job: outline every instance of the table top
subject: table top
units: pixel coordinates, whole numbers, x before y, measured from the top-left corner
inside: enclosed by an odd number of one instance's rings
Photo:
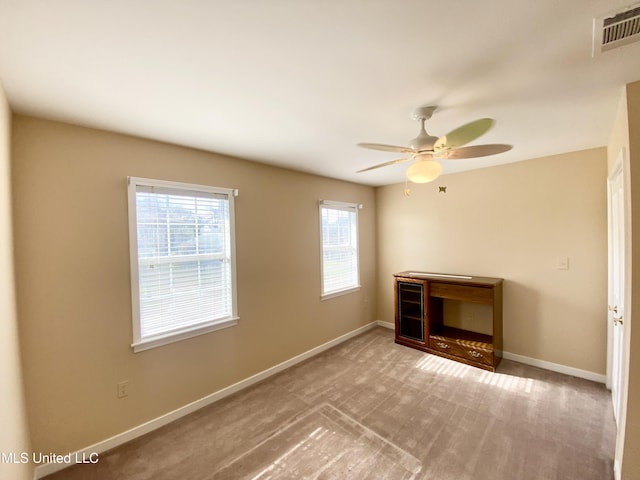
[[[399,277],[421,279],[425,279],[434,282],[438,282],[459,284],[492,286],[502,284],[503,278],[486,277],[466,275],[430,272],[412,271],[402,271],[404,272],[395,273],[393,277]]]

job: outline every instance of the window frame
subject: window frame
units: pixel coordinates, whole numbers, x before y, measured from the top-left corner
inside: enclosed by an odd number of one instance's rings
[[[320,245],[321,295],[321,301],[355,292],[361,290],[360,275],[360,247],[359,218],[358,211],[363,208],[362,204],[329,200],[321,200],[318,202]],[[355,246],[356,264],[355,275],[356,279],[354,284],[337,290],[325,291],[324,251],[324,234],[322,216],[322,212],[323,208],[353,212],[355,215],[355,229],[356,235]]]
[[[132,319],[133,341],[131,345],[135,353],[201,335],[214,331],[237,325],[239,319],[237,307],[236,249],[235,244],[235,197],[239,194],[237,189],[226,188],[137,177],[128,177],[128,194],[129,240],[131,281],[132,307]],[[231,286],[231,312],[229,316],[223,318],[171,330],[144,338],[142,337],[139,264],[137,209],[137,190],[139,186],[146,187],[155,187],[165,190],[174,190],[176,194],[193,192],[195,198],[200,193],[226,195],[228,203],[229,217],[229,238],[230,258],[229,263]]]

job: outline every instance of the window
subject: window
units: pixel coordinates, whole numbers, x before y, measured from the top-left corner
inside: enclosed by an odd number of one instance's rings
[[[129,177],[129,207],[133,324],[133,347],[136,352],[237,324],[234,240],[234,190]]]
[[[360,205],[338,202],[320,201],[320,210],[321,241],[322,257],[322,299],[354,291],[360,288],[359,278],[358,231],[357,211]]]

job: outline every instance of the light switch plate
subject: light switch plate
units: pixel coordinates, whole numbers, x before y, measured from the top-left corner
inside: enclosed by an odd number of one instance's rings
[[[569,257],[558,257],[557,265],[557,269],[560,270],[569,270]]]

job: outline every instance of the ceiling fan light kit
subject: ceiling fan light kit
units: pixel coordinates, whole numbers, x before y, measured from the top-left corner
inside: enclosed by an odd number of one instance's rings
[[[409,181],[416,183],[428,183],[438,178],[442,170],[442,165],[436,161],[429,159],[425,160],[421,160],[414,163],[407,169],[406,174]]]
[[[370,149],[401,153],[410,155],[409,157],[390,161],[360,170],[356,173],[368,171],[382,167],[410,161],[415,162],[406,170],[406,176],[409,181],[416,183],[425,183],[435,180],[442,173],[442,166],[437,160],[450,160],[481,157],[505,152],[511,149],[512,145],[498,144],[471,146],[460,148],[484,134],[494,126],[495,120],[488,118],[479,119],[464,125],[452,131],[441,137],[436,137],[428,134],[425,128],[425,121],[431,118],[437,107],[433,106],[418,107],[414,112],[413,117],[420,122],[420,130],[418,136],[411,140],[408,147],[371,143],[359,143],[358,146]]]

